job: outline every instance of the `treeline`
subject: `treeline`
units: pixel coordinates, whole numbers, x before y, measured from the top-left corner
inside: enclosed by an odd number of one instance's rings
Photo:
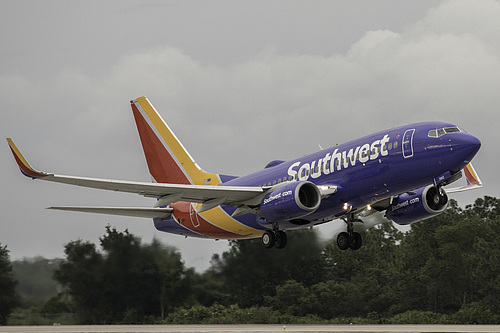
[[[334,240],[322,242],[314,230],[290,231],[288,246],[282,250],[268,250],[261,247],[260,240],[234,241],[227,252],[214,256],[207,271],[199,273],[185,266],[178,251],[155,240],[146,244],[127,231],[121,232],[108,226],[100,241],[100,250],[95,244],[79,240],[65,245],[65,257],[55,269],[54,278],[61,286],[59,293],[43,304],[45,311],[72,313],[73,323],[88,324],[140,323],[402,323],[500,323],[500,199],[485,197],[462,209],[453,201],[444,213],[431,219],[414,224],[408,233],[401,233],[390,223],[382,224],[363,232],[363,247],[357,251],[339,251]]]

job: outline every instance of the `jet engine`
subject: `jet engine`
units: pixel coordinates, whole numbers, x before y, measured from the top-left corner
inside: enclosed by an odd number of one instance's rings
[[[406,225],[433,217],[441,213],[446,209],[448,202],[448,198],[443,189],[432,185],[418,189],[409,193],[404,193],[398,196],[387,210],[387,217],[401,225]]]
[[[282,221],[302,217],[312,213],[318,208],[321,202],[321,195],[317,186],[310,182],[306,181],[288,183],[272,191],[265,196],[261,202],[260,208],[262,216],[271,222]]]

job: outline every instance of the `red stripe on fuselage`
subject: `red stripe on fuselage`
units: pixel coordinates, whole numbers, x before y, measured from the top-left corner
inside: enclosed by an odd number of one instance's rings
[[[229,239],[239,239],[248,238],[248,236],[237,234],[223,229],[214,225],[208,221],[199,214],[195,212],[194,207],[191,207],[191,203],[179,201],[171,204],[170,207],[174,209],[172,214],[177,222],[184,227],[192,231],[212,238]]]
[[[163,144],[149,125],[137,108],[133,102],[131,105],[138,130],[150,173],[157,182],[162,183],[190,184],[190,182],[170,154],[166,149]]]

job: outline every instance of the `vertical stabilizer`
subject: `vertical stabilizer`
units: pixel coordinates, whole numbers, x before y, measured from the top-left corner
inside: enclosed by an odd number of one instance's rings
[[[146,97],[140,97],[131,101],[131,105],[147,163],[150,173],[157,183],[163,183],[189,184],[202,185],[218,185],[220,180],[217,174],[204,172],[196,163],[178,139],[152,105]]]

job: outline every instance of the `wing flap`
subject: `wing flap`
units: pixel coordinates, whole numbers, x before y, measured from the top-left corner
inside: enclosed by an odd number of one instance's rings
[[[111,215],[128,216],[132,217],[155,218],[165,218],[171,215],[173,208],[153,208],[131,207],[81,207],[63,206],[61,207],[48,207],[47,209],[67,211],[79,212],[94,213]]]

